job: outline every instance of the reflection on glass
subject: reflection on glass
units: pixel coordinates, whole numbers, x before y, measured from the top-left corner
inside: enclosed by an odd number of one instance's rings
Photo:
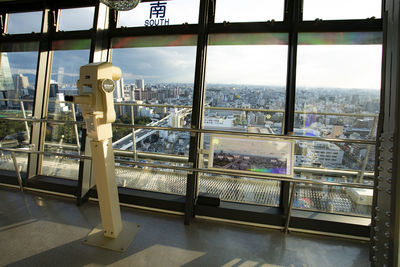
[[[32,118],[33,102],[35,91],[36,72],[37,56],[37,52],[2,52],[0,62],[1,66],[0,71],[0,116],[8,118]],[[30,137],[30,123],[26,122],[0,119],[0,147],[16,148],[27,147]],[[2,166],[8,169],[4,164],[9,165],[11,169],[14,169],[10,157],[5,157]],[[17,157],[22,159],[21,162],[25,162],[22,155],[17,155]]]
[[[70,158],[63,156],[44,155],[43,159],[42,170],[42,175],[69,179],[76,180],[78,179],[79,171],[79,160],[74,158]],[[59,148],[60,152],[63,148]]]
[[[364,139],[374,139],[376,132],[380,102],[381,60],[382,45],[299,45],[298,50],[297,84],[296,95],[295,135],[300,135],[335,138]]]
[[[172,1],[144,2],[139,4],[136,8],[130,11],[120,12],[120,27],[139,27],[177,25],[186,23],[193,24],[198,23],[199,4],[199,0],[176,0]]]
[[[275,0],[249,0],[245,1],[239,0],[218,0],[216,3],[216,7],[215,22],[218,23],[226,21],[233,22],[253,22],[274,20],[277,21],[282,21],[284,13],[284,0],[273,1]]]
[[[60,28],[61,31],[65,31],[84,30],[91,29],[93,26],[94,11],[94,7],[88,7],[86,8],[63,9],[61,11]]]
[[[12,171],[13,176],[15,173],[15,167],[10,153],[6,151],[1,151],[0,154],[0,170],[3,170]],[[28,154],[24,153],[15,153],[15,157],[19,168],[21,173],[25,173],[27,172],[28,158]],[[17,147],[13,144],[12,143],[10,147],[7,146],[8,144],[2,142],[2,147],[7,148],[15,148]]]
[[[323,211],[323,212],[345,214],[363,216],[369,217],[371,214],[372,199],[374,190],[370,189],[350,188],[334,186],[303,184],[297,184],[295,198],[293,203],[293,207],[299,209]]]
[[[207,193],[218,196],[223,201],[261,205],[272,206],[279,206],[280,182],[264,179],[256,179],[222,175],[204,174],[200,176],[199,193]]]
[[[169,194],[180,195],[184,196],[186,193],[186,186],[187,174],[186,172],[170,170],[171,169],[159,169],[144,167],[140,166],[136,168],[132,168],[132,167],[117,163],[116,170],[116,175],[118,186],[123,187],[156,192],[160,192]]]
[[[15,13],[11,13],[9,16],[8,30],[6,31],[10,34],[13,34],[32,33],[32,32],[39,33],[41,32],[42,14],[42,12],[37,12]]]
[[[32,112],[36,78],[37,52],[3,52],[0,61],[1,66],[0,71],[0,99],[8,99],[8,101],[4,100],[0,103],[0,108],[2,111],[2,115],[22,117],[25,110],[27,116],[30,116]],[[24,103],[21,107],[21,101]]]
[[[319,0],[304,0],[303,16],[303,20],[314,20],[318,18],[324,20],[347,19],[364,19],[372,17],[381,18],[381,10],[382,0],[327,0],[323,1]]]

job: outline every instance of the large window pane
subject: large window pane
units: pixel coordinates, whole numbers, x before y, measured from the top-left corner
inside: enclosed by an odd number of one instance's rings
[[[112,64],[122,69],[122,79],[117,82],[117,88],[114,94],[114,98],[117,120],[113,128],[113,146],[115,150],[117,166],[117,175],[120,186],[144,190],[183,195],[186,190],[186,173],[168,169],[149,167],[140,165],[128,173],[133,168],[123,161],[135,161],[144,164],[148,163],[172,166],[188,167],[188,160],[190,133],[182,131],[171,131],[152,129],[138,129],[132,130],[132,125],[143,126],[181,128],[190,127],[196,51],[196,35],[180,35],[178,36],[161,36],[116,38],[112,40],[113,52]]]
[[[39,33],[41,32],[42,18],[42,13],[43,12],[39,11],[37,12],[15,13],[13,13],[9,14],[8,32],[9,34],[13,34],[32,33],[32,32]]]
[[[79,70],[81,66],[87,64],[89,59],[89,50],[56,50],[54,53],[51,78],[50,86],[48,112],[48,120],[63,121],[65,123],[52,122],[48,122],[46,126],[46,134],[45,151],[78,155],[81,141],[81,126],[75,123],[77,121],[82,121],[82,116],[80,108],[74,104],[65,102],[65,95],[78,95],[78,90],[75,84],[79,77]],[[52,176],[74,179],[78,179],[78,170],[79,162],[77,159],[50,155],[45,157],[42,170],[42,174]],[[53,44],[53,48],[60,48],[61,44]],[[78,42],[74,47],[79,47]],[[75,44],[70,44],[72,48]]]
[[[382,1],[380,0],[314,0],[304,0],[303,17],[304,20],[314,20],[318,18],[324,20],[347,19],[364,19],[372,17],[381,18],[381,7]]]
[[[147,38],[127,38],[113,41],[115,47],[122,45],[129,48],[119,48],[113,50],[113,64],[121,68],[122,72],[122,79],[118,82],[116,91],[114,95],[117,118],[117,123],[154,126],[181,128],[190,127],[191,111],[194,78],[195,56],[195,39],[191,36],[164,38],[152,37],[151,40]],[[139,129],[135,130],[135,144],[138,151],[183,155],[188,155],[188,149],[184,144],[188,143],[189,137],[187,133]],[[114,143],[119,144],[117,148],[130,150],[133,148],[132,129],[125,127],[114,128]],[[128,147],[124,139],[129,139],[132,146]]]
[[[88,7],[86,8],[63,9],[61,11],[60,28],[61,31],[65,31],[84,30],[91,29],[93,26],[94,11],[94,7]]]
[[[215,22],[218,23],[226,21],[233,22],[244,22],[273,21],[271,20],[279,21],[283,21],[284,9],[284,0],[249,0],[245,1],[237,0],[217,0],[216,7]]]
[[[204,125],[205,129],[253,132],[272,134],[282,132],[282,124],[285,102],[285,97],[287,45],[286,46],[287,34],[236,34],[232,35],[216,34],[210,36],[210,44],[208,51],[206,79],[207,83],[206,98],[206,114]]]
[[[356,33],[336,33],[334,34],[300,34],[299,39],[297,66],[296,110],[295,119],[295,134],[322,137],[358,139],[375,139],[380,99],[381,69],[381,58],[382,48],[379,35]]]
[[[297,66],[297,80],[294,129],[294,135],[311,137],[312,141],[300,140],[296,141],[296,165],[299,169],[297,173],[306,168],[313,169],[312,173],[301,178],[314,179],[320,179],[322,173],[330,181],[360,183],[372,185],[372,177],[374,166],[375,144],[373,143],[375,139],[379,113],[381,69],[381,56],[382,50],[380,33],[304,33],[299,35]],[[314,138],[349,139],[347,143],[337,142],[324,142],[315,140]],[[335,171],[334,175],[325,172]],[[373,141],[368,143],[362,140]]]
[[[119,23],[120,27],[163,26],[170,25],[177,25],[186,23],[193,24],[198,23],[199,4],[199,0],[176,0],[172,1],[165,1],[143,2],[138,5],[135,9],[128,11],[120,12],[120,21]]]
[[[32,51],[37,49],[37,45],[33,43],[17,43],[9,46],[5,45],[1,54],[0,61],[0,145],[4,148],[17,148],[28,147],[30,136],[31,123],[20,121],[13,121],[12,118],[16,118],[20,119],[32,117],[33,103],[35,92],[37,57],[37,52]],[[6,152],[2,152],[0,159],[0,169],[7,170],[15,170],[11,156]],[[22,172],[26,172],[27,162],[27,154],[17,153],[16,156],[17,162],[21,167]]]

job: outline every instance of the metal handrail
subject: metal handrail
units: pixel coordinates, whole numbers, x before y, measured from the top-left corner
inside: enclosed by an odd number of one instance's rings
[[[376,140],[347,139],[331,138],[318,137],[302,136],[287,135],[275,134],[264,134],[248,132],[232,131],[211,130],[205,129],[182,128],[164,127],[159,126],[135,125],[124,124],[118,123],[114,123],[113,126],[130,128],[139,129],[158,130],[195,133],[212,134],[224,134],[246,136],[263,137],[267,137],[280,139],[291,140],[317,141],[337,143],[350,143],[372,145],[376,144]]]
[[[330,116],[353,117],[377,117],[380,115],[369,113],[365,114],[355,113],[346,113],[324,112],[319,112],[299,110],[294,112],[297,114],[302,114],[325,115]],[[205,105],[204,109],[217,110],[240,111],[253,111],[268,112],[281,113],[285,113],[285,110],[281,109],[265,109],[243,108],[216,107],[206,106]],[[144,104],[124,102],[115,102],[114,105],[117,106],[132,106],[155,107],[179,108],[187,108],[191,109],[193,106],[181,105],[157,104]],[[10,99],[0,99],[0,101],[12,101],[33,102],[35,99]],[[49,100],[50,103],[65,103],[70,104],[72,103],[67,101],[53,100]]]
[[[204,129],[182,128],[165,127],[155,126],[135,125],[118,123],[114,123],[113,126],[118,127],[123,127],[137,129],[162,130],[167,131],[188,132],[192,133],[215,134],[220,134],[239,135],[243,136],[266,137],[290,140],[317,141],[325,142],[338,143],[349,143],[356,144],[375,145],[377,141],[371,140],[350,139],[328,138],[321,137],[299,136],[292,136],[273,134],[265,134],[245,132],[235,131],[230,131],[210,130]],[[83,125],[86,123],[82,121],[73,122],[75,121],[55,120],[44,119],[30,118],[25,119],[23,118],[0,118],[1,119],[15,121],[22,121],[46,123],[50,123],[65,124],[65,123],[72,124]]]
[[[319,168],[305,167],[294,167],[294,172],[301,173],[299,172],[310,173],[316,173],[326,175],[340,175],[344,176],[346,175],[351,176],[355,176],[359,175],[359,171],[355,170],[350,170],[328,169]],[[166,161],[171,161],[175,163],[189,163],[189,159],[188,156],[182,156],[166,154],[147,152],[137,152],[138,158],[146,158],[155,160]],[[123,150],[114,149],[114,155],[119,156],[128,157],[132,155],[132,152]],[[364,176],[372,178],[374,176],[374,172],[364,172]],[[207,158],[203,161],[207,162]]]
[[[356,188],[373,189],[373,186],[363,184],[351,183],[345,183],[311,180],[302,179],[285,177],[271,177],[261,173],[260,174],[256,173],[250,175],[241,173],[235,173],[233,172],[228,175],[233,176],[249,177],[256,178],[261,178],[271,180],[303,183],[310,184],[314,184],[332,186],[349,187]],[[150,163],[134,161],[129,161],[116,159],[115,162],[124,164],[128,165],[139,166],[145,166],[155,168],[159,168],[177,170],[188,172],[199,172],[206,173],[224,175],[228,174],[223,170],[211,169],[175,166]],[[72,158],[90,160],[93,158],[90,156],[69,154],[52,152],[42,151],[36,151],[27,149],[23,149],[1,148],[0,146],[0,151],[34,154],[45,155],[51,155]]]

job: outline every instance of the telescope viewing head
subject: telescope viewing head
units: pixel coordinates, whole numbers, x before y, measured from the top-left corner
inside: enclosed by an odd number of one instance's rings
[[[79,92],[79,96],[66,96],[64,100],[80,105],[84,119],[85,119],[88,132],[88,136],[95,140],[103,140],[112,137],[111,123],[115,121],[116,117],[113,99],[113,92],[116,86],[114,81],[121,79],[121,70],[108,62],[101,62],[99,63],[92,63],[85,65],[80,68],[80,76],[77,85]]]

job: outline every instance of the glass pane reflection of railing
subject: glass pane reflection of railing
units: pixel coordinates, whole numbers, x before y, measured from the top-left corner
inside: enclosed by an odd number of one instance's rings
[[[6,151],[0,151],[0,170],[4,170],[11,171],[15,172],[15,168],[12,157],[10,153]],[[28,158],[28,154],[22,153],[16,153],[15,155],[17,164],[20,172],[22,173],[26,173],[27,172]],[[1,141],[2,145],[3,148],[4,143],[4,141]],[[4,147],[7,148],[16,148],[14,147]]]
[[[182,195],[186,195],[186,185],[187,173],[185,172],[168,169],[151,168],[143,167],[134,168],[130,167],[118,166],[116,168],[116,174],[118,186],[135,189],[156,192],[160,192],[169,194]]]
[[[76,180],[78,179],[79,169],[79,159],[74,158],[70,158],[67,156],[44,155],[43,157],[42,170],[42,174],[48,176],[71,179]]]
[[[29,144],[31,127],[31,123],[26,121],[20,121],[24,119],[31,118],[31,105],[33,104],[33,100],[29,99],[2,99],[0,103],[0,116],[5,119],[0,119],[0,146],[3,148],[22,148],[27,149]],[[15,169],[10,153],[3,150],[0,154],[0,170],[8,170],[15,171]],[[17,153],[16,158],[18,164],[21,172],[26,172],[27,166],[27,154]],[[12,118],[18,119],[18,121],[12,120]]]
[[[221,175],[202,174],[200,180],[199,193],[208,193],[214,195],[219,196],[221,200],[226,201],[250,204],[273,206],[279,206],[280,182],[266,179],[258,179]]]
[[[292,206],[297,209],[311,210],[316,211],[321,211],[329,213],[343,214],[369,217],[371,214],[371,210],[373,193],[373,189],[355,188],[311,184],[297,184],[295,198]]]

